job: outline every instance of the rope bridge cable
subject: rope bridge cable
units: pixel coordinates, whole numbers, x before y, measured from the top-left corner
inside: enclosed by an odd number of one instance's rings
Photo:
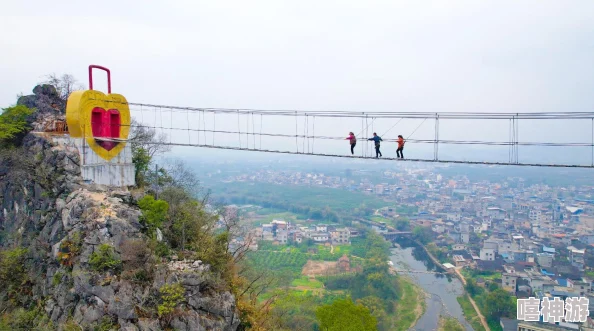
[[[246,115],[246,142],[247,140],[246,146],[249,150],[249,143],[250,139],[249,134],[249,112],[247,117]]]
[[[406,139],[407,140],[415,133],[428,118],[425,118],[415,129]]]
[[[520,163],[515,160],[511,162],[472,161],[457,160],[414,159],[407,159],[410,161],[450,163],[474,164],[491,165],[515,165],[530,166],[580,168],[594,168],[594,165],[570,164],[554,164],[532,163]],[[239,147],[215,146],[217,145],[208,146],[206,142],[202,144],[181,143],[173,142],[171,138],[169,143],[156,143],[160,145],[181,146],[206,147],[224,149],[246,150],[290,154],[303,154],[323,156],[342,157],[348,157],[345,155],[305,153],[295,153],[288,151],[269,150],[261,149],[252,149]],[[565,147],[569,146],[574,147],[587,147],[594,148],[594,143],[558,143],[526,142],[519,142],[515,141],[511,143],[514,146],[544,146]],[[463,144],[472,144],[498,146],[506,146],[511,142],[468,141],[443,140],[442,143]],[[261,135],[292,138],[294,135],[283,134],[263,133]],[[309,136],[314,139],[317,138],[338,140],[342,140],[342,137],[320,136]],[[127,140],[114,138],[115,139],[100,138],[105,141],[122,142]],[[139,125],[130,124],[132,125],[118,125],[121,126],[152,128],[161,128]],[[410,140],[420,143],[433,143],[435,140]],[[238,132],[218,130],[218,132],[234,134]],[[197,129],[192,130],[199,131],[210,132],[215,130]],[[181,128],[175,128],[171,127],[171,129],[183,131],[187,129]],[[388,160],[394,158],[384,158]],[[308,136],[302,136],[304,139]]]
[[[362,122],[362,132],[368,130],[378,118],[383,119],[399,116],[398,120],[384,135],[394,128],[397,124],[405,118],[421,118],[417,115],[424,113],[363,113],[343,112],[345,116],[340,116],[340,112],[311,112],[293,111],[287,116],[294,116],[296,123],[295,135],[267,133],[263,132],[263,115],[270,115],[276,116],[287,114],[280,111],[266,111],[256,110],[248,112],[244,110],[234,109],[238,117],[238,131],[216,130],[215,121],[217,113],[233,114],[227,110],[219,108],[201,108],[160,106],[141,104],[129,104],[139,106],[141,115],[144,119],[144,113],[151,110],[155,112],[154,126],[136,125],[131,126],[152,128],[161,133],[170,132],[169,144],[180,145],[173,141],[174,131],[198,131],[198,145],[192,144],[192,139],[188,138],[188,146],[198,146],[207,145],[206,138],[209,131],[213,136],[213,148],[219,148],[224,146],[215,146],[214,138],[217,133],[228,134],[239,134],[239,150],[249,149],[249,116],[261,114],[260,133],[260,150],[264,151],[262,147],[262,137],[295,137],[298,154],[313,154],[313,146],[315,139],[336,140],[344,140],[344,137],[320,136],[315,135],[315,116],[334,118],[346,117],[361,118]],[[520,113],[508,114],[458,113],[432,113],[428,116],[412,131],[407,140],[411,142],[435,144],[435,140],[411,139],[428,118],[436,117],[454,119],[470,119],[474,118],[487,119],[505,119],[510,120],[511,139],[507,142],[472,140],[439,140],[440,144],[499,146],[509,146],[511,150],[507,164],[519,164],[518,152],[519,146],[574,147],[590,147],[594,155],[594,113],[576,112],[572,113]],[[578,143],[520,142],[518,138],[519,134],[519,119],[589,119],[593,124],[592,142],[586,143]],[[174,127],[173,113],[186,114],[180,116],[188,117],[190,113],[198,111],[198,126],[183,128]],[[241,117],[244,113],[247,118],[247,125],[246,129],[247,143],[244,149],[241,137]],[[298,139],[304,139],[312,140],[312,147],[299,151]],[[206,115],[209,112],[213,113],[213,130],[206,129]],[[298,116],[304,116],[305,122],[303,136],[298,133]],[[163,117],[167,115],[162,112],[170,111],[170,121],[169,126],[165,127]],[[309,133],[309,116],[314,116],[313,133]],[[362,157],[368,154],[368,144],[364,145]],[[506,164],[498,162],[479,162],[474,164]],[[252,120],[252,134],[255,142],[255,124]],[[200,142],[200,133],[204,133],[204,143]],[[594,168],[594,156],[593,156],[589,166]],[[441,162],[435,156],[434,162]],[[369,120],[370,114],[374,114],[371,118],[371,124]],[[332,156],[334,154],[316,154]],[[160,114],[161,127],[158,118]],[[574,165],[561,165],[569,167]],[[255,143],[252,149],[256,149]],[[471,163],[466,161],[460,161],[466,163]]]
[[[314,111],[292,110],[263,110],[259,109],[215,108],[183,107],[173,106],[155,105],[140,103],[126,103],[132,106],[158,107],[181,111],[199,111],[223,113],[250,113],[280,116],[303,116],[307,113],[309,116],[328,117],[354,117],[358,118],[368,116],[376,118],[421,118],[434,117],[436,113],[418,112],[364,112],[366,113],[347,111]],[[594,118],[594,112],[538,112],[516,113],[510,113],[462,112],[438,112],[440,119],[508,119],[514,117],[518,119],[590,119]],[[113,104],[118,102],[109,101]]]
[[[188,135],[188,142],[191,143],[191,137],[190,124],[189,111],[187,111],[187,121],[188,129],[187,127]]]
[[[490,141],[464,140],[440,140],[440,143],[448,144],[471,145],[507,146],[511,145],[526,146],[564,147],[593,147],[592,143],[573,142],[563,143],[537,142],[522,142]],[[257,134],[263,136],[293,138],[295,137],[300,138],[322,139],[329,140],[344,140],[344,138],[336,136],[310,136],[289,134],[269,133],[262,133],[263,132]],[[127,125],[130,127],[159,129],[170,129],[178,131],[184,131],[188,129],[179,127],[142,126],[144,125]],[[216,133],[229,134],[237,134],[237,131],[198,129],[189,129],[192,131]],[[409,139],[408,137],[406,141],[420,143],[434,143],[434,139]],[[420,127],[421,123],[409,136],[409,137]],[[396,138],[387,138],[388,141]]]
[[[440,143],[451,144],[474,145],[508,146],[536,146],[559,147],[594,147],[594,141],[586,143],[582,142],[553,143],[549,142],[536,142],[502,141],[467,140],[440,140]],[[203,129],[200,128],[196,129],[180,127],[167,126],[153,126],[129,124],[131,125],[119,125],[122,126],[128,126],[132,128],[148,128],[162,130],[187,131],[215,133],[232,134],[236,134],[242,131],[215,130]],[[308,139],[317,139],[344,140],[344,137],[330,136],[300,135],[271,133],[263,133],[263,121],[261,121],[260,133],[253,133],[260,136],[281,137],[294,137]],[[426,120],[426,119],[418,125],[409,136],[406,141],[420,143],[434,143],[434,139],[409,139],[420,127]],[[389,140],[396,138],[385,138]],[[314,123],[314,131],[315,129],[315,121]]]
[[[315,111],[293,110],[281,110],[267,109],[269,110],[246,108],[220,108],[171,106],[129,102],[120,102],[111,100],[95,99],[89,100],[100,100],[114,104],[126,104],[130,106],[139,106],[159,108],[164,108],[181,111],[200,111],[222,113],[250,113],[283,116],[295,116],[295,114],[303,117],[306,113],[310,116],[327,117],[354,117],[359,118],[367,116],[371,116],[377,118],[421,118],[434,117],[436,112],[367,112],[363,113],[354,111]],[[509,113],[499,112],[495,113],[487,112],[438,112],[440,119],[508,119],[512,118],[519,119],[590,119],[594,118],[594,112],[541,112]]]
[[[198,129],[200,129],[201,121],[200,122],[200,117],[201,113],[199,112],[197,113],[198,117],[197,123]],[[200,142],[200,131],[198,131],[197,134],[197,140],[199,144]]]
[[[297,113],[295,113],[295,126],[296,130],[295,131],[295,135],[296,149],[297,153],[299,153],[298,144],[298,128]]]
[[[238,133],[237,131],[239,138],[239,146],[241,149],[241,138],[240,121],[240,115],[239,111],[237,111],[238,119]]]
[[[203,122],[203,126],[206,130],[206,118],[205,120],[206,115],[203,111],[202,116]],[[206,144],[207,139],[206,132],[204,132],[204,140]]]
[[[359,133],[355,135],[355,137],[359,137],[364,131],[365,133],[365,129],[366,131],[370,125],[371,126],[375,120],[374,118],[371,123],[361,130],[361,132],[359,132]]]
[[[361,123],[362,131],[360,132],[363,132],[364,128],[363,130],[364,126],[364,120],[362,116],[361,118]],[[363,148],[361,148],[361,156],[364,156],[364,151],[365,147]]]
[[[481,161],[447,160],[419,159],[403,159],[386,157],[378,159],[374,158],[336,154],[314,153],[298,153],[290,151],[259,149],[252,149],[228,146],[216,146],[204,144],[197,144],[157,142],[145,141],[144,143],[151,145],[160,145],[186,147],[194,147],[243,151],[260,152],[282,154],[304,155],[341,158],[347,158],[370,159],[384,161],[416,162],[435,163],[463,164],[484,165],[511,166],[540,167],[565,168],[585,168],[594,169],[594,166],[590,165],[555,164],[533,163],[515,163],[503,162]],[[125,139],[111,138],[101,138],[102,141],[121,142],[125,142]]]
[[[365,150],[365,155],[363,156],[368,156],[369,154],[368,148],[368,144],[364,144]],[[369,125],[367,125],[366,126],[364,130],[365,130],[365,136],[368,137],[368,129]],[[368,122],[368,116],[366,116],[365,119],[365,123],[367,124]],[[365,139],[367,139],[366,137]]]
[[[253,143],[254,149],[256,148],[256,144],[255,123],[254,115],[252,112],[252,127],[253,139]]]
[[[304,118],[304,120],[303,133],[304,137],[307,137],[306,129],[307,125],[307,114]],[[305,153],[305,145],[306,139],[304,138],[302,141],[303,147],[302,145],[302,149]]]
[[[382,137],[390,131],[399,123],[404,119],[402,118],[400,119],[388,130],[379,137]]]
[[[314,116],[313,124],[312,133],[315,137],[316,134],[316,117]],[[314,136],[311,141],[311,151],[313,154],[314,150],[314,144],[316,143],[316,139]],[[592,133],[592,146],[594,146],[594,133]],[[594,147],[592,147],[593,149],[594,151]],[[593,127],[594,129],[594,126]]]
[[[436,113],[435,118],[435,139],[434,146],[434,158],[436,161],[439,157],[439,114]]]

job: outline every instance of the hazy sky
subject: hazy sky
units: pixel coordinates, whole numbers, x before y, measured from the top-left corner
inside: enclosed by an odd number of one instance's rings
[[[523,1],[267,1],[106,1],[93,2],[55,1],[3,1],[0,5],[0,77],[0,106],[13,104],[17,93],[27,93],[47,73],[71,73],[86,84],[88,64],[99,64],[111,68],[113,90],[126,96],[129,101],[202,107],[236,107],[274,109],[408,111],[483,111],[500,112],[551,111],[594,111],[594,0],[556,1],[545,0]],[[571,125],[550,124],[547,130],[570,132]],[[416,125],[411,121],[402,132],[408,135]],[[103,76],[97,75],[97,87],[104,88]],[[355,130],[341,127],[337,134]],[[460,127],[454,125],[450,131],[459,131]],[[384,123],[386,131],[392,123]]]

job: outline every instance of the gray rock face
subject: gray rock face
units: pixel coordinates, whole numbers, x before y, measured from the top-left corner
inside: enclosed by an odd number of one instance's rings
[[[188,268],[170,268],[168,263],[153,261],[143,266],[152,274],[141,279],[133,277],[137,269],[131,269],[131,262],[125,261],[122,271],[99,271],[91,267],[89,260],[103,243],[113,247],[115,255],[120,258],[131,252],[130,242],[137,241],[148,247],[148,238],[142,233],[139,221],[140,211],[134,205],[136,199],[126,190],[86,185],[81,179],[78,154],[60,148],[44,135],[29,134],[24,138],[22,147],[16,155],[0,155],[0,229],[10,236],[0,236],[0,247],[12,247],[19,245],[28,248],[27,270],[32,284],[28,303],[43,302],[46,315],[56,326],[71,318],[86,330],[108,318],[118,323],[122,330],[156,331],[164,329],[164,319],[159,319],[156,308],[160,303],[159,290],[164,284],[180,283],[185,291],[185,299],[177,308],[179,314],[169,319],[172,327],[181,330],[236,330],[240,322],[234,296],[228,292],[218,293],[209,288],[209,267],[201,262],[188,261]],[[35,96],[22,97],[18,103],[44,108],[56,96],[50,87],[36,87]],[[0,300],[5,297],[4,289],[0,289]],[[70,250],[75,246],[75,254]]]
[[[17,100],[17,105],[23,105],[31,108],[35,108],[37,111],[29,117],[28,121],[29,123],[35,131],[42,131],[47,125],[55,120],[64,120],[66,104],[65,100],[62,100],[54,86],[50,85],[37,85],[33,90],[33,95],[22,96]]]

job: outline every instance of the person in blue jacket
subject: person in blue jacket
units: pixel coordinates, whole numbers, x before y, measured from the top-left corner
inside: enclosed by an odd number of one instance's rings
[[[375,144],[376,156],[376,158],[378,158],[382,156],[382,154],[380,150],[380,141],[382,141],[382,138],[380,137],[374,132],[373,135],[373,137],[368,139],[369,141],[373,140]]]

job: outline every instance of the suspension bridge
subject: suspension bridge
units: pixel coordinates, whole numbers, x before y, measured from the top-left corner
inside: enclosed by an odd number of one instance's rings
[[[128,106],[134,120],[131,126],[149,128],[167,137],[161,140],[150,143],[173,146],[315,156],[362,159],[374,157],[373,145],[367,141],[374,131],[383,138],[383,145],[391,149],[395,144],[397,131],[403,132],[402,121],[408,121],[405,134],[406,143],[405,154],[421,145],[430,145],[433,154],[424,158],[410,158],[380,157],[383,161],[417,162],[544,167],[594,168],[594,112],[548,112],[514,113],[448,112],[376,112],[330,111],[276,110],[218,108],[183,107],[130,102]],[[539,122],[547,121],[556,123],[565,119],[580,124],[582,135],[588,138],[580,141],[534,141],[520,140],[520,122],[531,129]],[[507,138],[498,140],[450,139],[441,135],[440,128],[444,122],[451,123],[462,120],[470,129],[474,120],[489,124],[497,122],[500,128],[498,134]],[[528,147],[544,147],[580,148],[580,155],[585,156],[589,162],[534,162],[520,157],[520,149]],[[507,150],[507,156],[499,160],[469,160],[464,154],[462,159],[442,157],[439,151],[447,145],[493,147]],[[345,135],[326,135],[337,130],[346,133],[350,131],[356,132],[358,150],[356,154],[351,155]],[[345,147],[334,147],[332,153],[319,145],[335,142]],[[123,142],[119,137],[102,137],[103,141]],[[421,128],[426,136],[422,138],[414,136]],[[113,100],[100,100],[108,104],[118,102]],[[464,135],[464,130],[459,129],[456,135]],[[274,148],[267,146],[274,143]]]

